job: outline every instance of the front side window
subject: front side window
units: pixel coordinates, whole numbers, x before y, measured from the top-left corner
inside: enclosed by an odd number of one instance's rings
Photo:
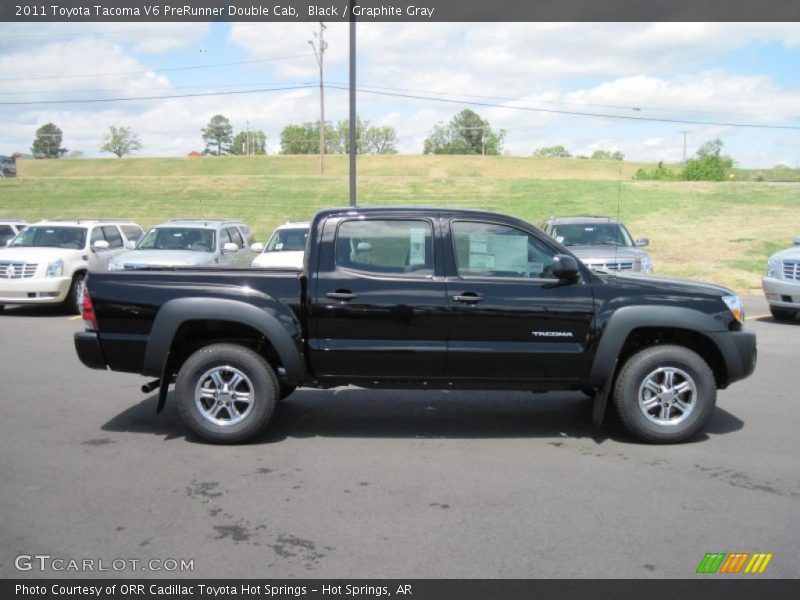
[[[240,249],[244,247],[244,242],[241,235],[239,231],[235,226],[230,228],[226,229],[232,242],[236,244]]]
[[[555,278],[552,271],[554,253],[549,247],[536,237],[520,229],[503,225],[480,222],[453,222],[452,226],[458,274],[463,277],[512,277],[535,278]]]
[[[337,266],[382,275],[403,275],[424,277],[433,275],[434,269],[432,228],[430,222],[415,220],[353,220],[344,222],[339,226],[336,243]]]
[[[554,225],[551,235],[566,246],[585,245],[616,245],[629,247],[634,245],[632,238],[624,227],[617,223],[585,223],[581,224],[568,224]]]
[[[13,229],[10,225],[0,225],[0,246],[5,245],[7,241],[14,237],[15,233]]]
[[[116,226],[104,226],[103,231],[105,238],[109,243],[109,248],[121,248],[123,245],[123,241],[120,233]]]
[[[136,250],[185,250],[203,252],[213,252],[215,247],[215,238],[214,231],[209,229],[191,228],[162,227],[152,229],[144,236],[136,246]]]
[[[85,246],[87,232],[85,228],[81,227],[39,226],[31,226],[21,232],[11,243],[12,247],[51,247],[67,249],[83,249]]]
[[[300,251],[305,251],[309,230],[307,229],[279,229],[273,233],[265,249],[265,252]]]

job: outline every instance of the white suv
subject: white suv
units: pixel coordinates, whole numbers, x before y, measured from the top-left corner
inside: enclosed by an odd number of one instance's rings
[[[792,320],[800,311],[800,236],[796,236],[793,241],[795,246],[778,252],[769,258],[766,274],[762,281],[762,286],[772,314],[776,320]]]
[[[125,244],[138,239],[143,233],[141,226],[129,221],[105,220],[55,220],[39,222],[29,226],[12,239],[5,248],[0,248],[0,308],[7,304],[63,304],[66,309],[72,312],[80,312],[84,280],[88,272],[105,271],[111,258],[126,250]]]

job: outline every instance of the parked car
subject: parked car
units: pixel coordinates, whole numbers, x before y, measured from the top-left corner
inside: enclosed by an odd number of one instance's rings
[[[240,442],[256,435],[270,420],[278,402],[297,386],[331,387],[351,384],[367,388],[581,390],[594,396],[595,422],[599,424],[609,397],[629,431],[641,441],[682,442],[701,430],[714,411],[717,391],[753,373],[756,357],[756,335],[744,329],[743,303],[732,291],[719,286],[657,278],[595,273],[580,263],[565,246],[528,223],[496,213],[438,208],[384,208],[332,209],[319,212],[311,224],[305,271],[204,269],[100,274],[89,279],[83,314],[86,330],[74,336],[78,357],[88,367],[138,373],[157,378],[143,387],[145,392],[160,388],[157,409],[162,409],[172,382],[180,414],[187,427],[212,442]]]
[[[550,217],[541,226],[544,231],[566,246],[590,268],[608,271],[625,271],[648,274],[654,272],[651,257],[644,251],[638,248],[649,246],[649,239],[639,239],[634,241],[624,224],[612,217],[579,216],[575,217]]]
[[[250,261],[250,245],[254,240],[249,227],[239,221],[219,220],[174,220],[154,226],[134,245],[130,245],[131,251],[122,254],[110,262],[109,270],[197,266],[248,266]]]
[[[8,219],[4,220],[0,220],[0,248],[7,245],[19,232],[28,226],[25,221],[18,219]]]
[[[310,225],[310,222],[290,222],[280,226],[274,231],[266,245],[256,243],[251,246],[252,251],[260,253],[252,260],[252,267],[271,268],[283,268],[287,267],[299,269],[303,269],[303,263]]]
[[[776,320],[787,321],[794,319],[800,312],[800,235],[793,238],[794,246],[775,253],[769,259],[765,276],[762,281],[762,285],[771,313]]]
[[[11,178],[17,176],[17,168],[16,161],[15,157],[11,156],[0,156],[0,178],[5,177]]]
[[[7,304],[62,304],[70,311],[79,312],[86,273],[107,270],[109,260],[125,250],[125,243],[141,233],[143,229],[131,221],[81,219],[42,221],[29,226],[12,239],[8,246],[0,249],[0,307]]]

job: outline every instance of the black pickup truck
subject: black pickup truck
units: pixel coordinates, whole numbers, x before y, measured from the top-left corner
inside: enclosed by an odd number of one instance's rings
[[[744,330],[742,301],[730,290],[708,284],[590,271],[558,242],[526,222],[495,213],[449,209],[384,207],[322,210],[312,221],[303,270],[195,269],[101,273],[90,275],[82,309],[87,331],[75,334],[75,345],[82,363],[93,368],[137,373],[158,378],[142,387],[145,393],[160,387],[158,410],[162,409],[172,382],[181,417],[193,431],[210,442],[240,442],[253,437],[268,424],[278,403],[298,386],[437,389],[578,390],[594,397],[594,421],[600,424],[609,399],[629,431],[641,441],[666,443],[687,440],[702,428],[714,411],[717,391],[753,373],[756,360],[755,334]]]

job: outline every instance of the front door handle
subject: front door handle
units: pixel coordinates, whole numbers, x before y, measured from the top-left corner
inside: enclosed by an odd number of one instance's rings
[[[347,291],[339,291],[335,292],[330,292],[326,294],[326,297],[337,300],[344,301],[348,301],[357,298],[358,294]]]
[[[453,300],[464,303],[473,304],[477,303],[482,301],[483,299],[479,294],[472,292],[466,292],[460,295],[454,295]]]

